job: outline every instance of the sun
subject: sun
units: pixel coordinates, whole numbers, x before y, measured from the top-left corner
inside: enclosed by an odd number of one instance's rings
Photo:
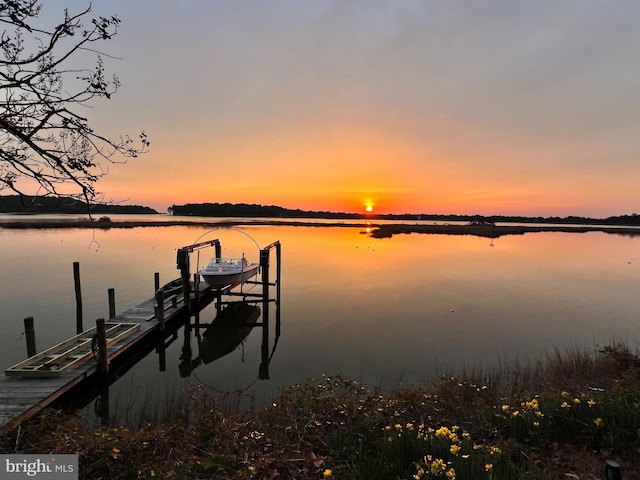
[[[373,211],[373,206],[369,204],[365,206],[365,207],[366,212],[370,212],[369,213]]]

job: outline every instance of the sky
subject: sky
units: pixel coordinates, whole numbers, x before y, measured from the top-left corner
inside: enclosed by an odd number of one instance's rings
[[[93,0],[92,15],[117,15],[122,22],[118,36],[102,45],[107,72],[116,72],[122,84],[114,98],[93,103],[87,113],[93,128],[113,138],[145,131],[151,142],[151,151],[124,164],[113,165],[96,186],[108,199],[152,207],[163,213],[174,203],[252,203],[313,210],[362,213],[368,204],[375,213],[411,213],[604,217],[640,212],[640,27],[640,3],[636,0],[382,0]],[[54,19],[67,6],[76,13],[89,3],[81,0],[47,0],[47,15]]]

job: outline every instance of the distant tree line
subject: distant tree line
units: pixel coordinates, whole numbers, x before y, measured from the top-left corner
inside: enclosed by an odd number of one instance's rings
[[[359,214],[353,213],[319,211],[305,211],[298,209],[288,209],[277,206],[265,206],[254,204],[208,203],[198,204],[174,205],[168,209],[170,214],[181,216],[226,217],[272,218],[315,218],[338,219],[355,219],[363,217]]]
[[[369,214],[317,211],[308,211],[297,209],[289,209],[277,206],[265,206],[254,204],[209,203],[191,204],[173,205],[168,209],[170,214],[178,216],[227,217],[268,218],[312,218],[335,219],[368,219],[409,221],[416,220],[440,222],[459,221],[482,225],[491,225],[499,222],[506,223],[539,223],[562,224],[615,225],[640,226],[640,215],[635,213],[631,215],[614,216],[602,219],[575,216],[561,217],[542,217],[508,216],[496,215],[492,216],[472,215],[414,214]]]
[[[158,212],[149,207],[133,205],[125,205],[92,203],[88,205],[86,202],[69,197],[44,197],[12,195],[10,196],[0,196],[0,213],[22,213],[27,214],[50,213],[75,214],[85,214],[89,213],[98,215],[107,214],[157,214]]]

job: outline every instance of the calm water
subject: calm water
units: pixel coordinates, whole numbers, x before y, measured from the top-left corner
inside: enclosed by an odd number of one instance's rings
[[[240,348],[218,361],[197,367],[187,379],[180,376],[178,366],[183,341],[175,341],[167,352],[167,371],[159,371],[157,354],[152,353],[110,388],[111,402],[129,406],[147,391],[159,396],[200,382],[222,391],[247,388],[261,401],[268,401],[277,389],[324,374],[344,376],[382,387],[432,380],[436,375],[480,366],[489,367],[507,359],[535,358],[556,347],[591,346],[622,338],[634,346],[640,337],[640,239],[601,233],[535,233],[490,240],[471,236],[405,234],[386,239],[368,238],[364,227],[287,227],[253,226],[241,228],[263,246],[279,239],[282,245],[282,334],[270,367],[270,381],[258,380],[261,334],[256,328]],[[34,315],[39,351],[75,335],[75,304],[72,263],[80,261],[85,328],[92,326],[97,317],[108,317],[107,290],[115,287],[117,312],[121,312],[153,296],[153,272],[159,272],[162,284],[179,276],[175,263],[175,248],[193,243],[207,229],[184,226],[97,231],[68,229],[50,230],[0,230],[0,306],[0,363],[6,368],[26,358],[22,318]],[[257,248],[247,237],[234,231],[219,230],[204,239],[220,238],[224,257],[245,255],[257,262]],[[214,313],[206,311],[203,320],[209,321]],[[192,338],[194,357],[199,352]]]

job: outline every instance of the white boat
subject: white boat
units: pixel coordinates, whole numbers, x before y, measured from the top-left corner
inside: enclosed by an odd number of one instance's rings
[[[259,268],[259,263],[253,263],[249,264],[245,258],[237,259],[213,258],[206,267],[198,271],[198,275],[202,276],[208,285],[215,288],[226,286],[243,284],[248,280],[257,275]]]

